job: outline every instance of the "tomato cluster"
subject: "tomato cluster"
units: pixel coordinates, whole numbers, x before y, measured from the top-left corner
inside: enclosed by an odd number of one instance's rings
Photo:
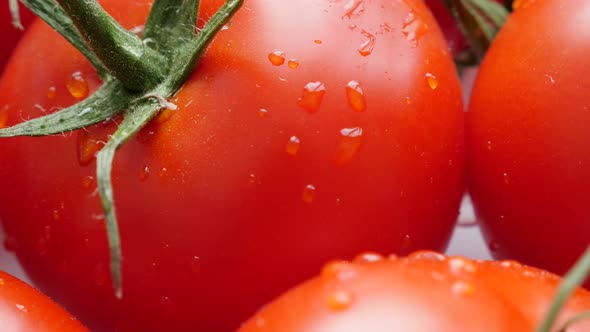
[[[35,284],[95,331],[231,331],[276,295],[316,273],[324,262],[370,250],[404,256],[421,249],[444,251],[451,235],[465,188],[465,177],[492,254],[563,273],[581,253],[590,235],[585,219],[590,213],[583,203],[590,161],[584,126],[590,104],[585,97],[584,39],[583,0],[516,1],[516,9],[487,55],[477,79],[465,126],[461,89],[452,56],[466,46],[456,29],[444,34],[457,42],[450,49],[429,8],[421,0],[246,0],[240,10],[212,42],[193,74],[162,111],[115,155],[112,178],[123,251],[123,298],[117,298],[112,285],[103,209],[97,192],[96,155],[122,120],[119,116],[77,131],[44,137],[0,138],[4,158],[0,164],[0,215],[6,234],[5,247],[15,253]],[[399,328],[418,331],[473,329],[493,317],[489,331],[531,330],[545,313],[559,278],[512,262],[486,263],[422,252],[408,258],[387,260],[369,253],[350,263],[333,263],[324,268],[322,275],[287,293],[242,326],[241,331],[357,331],[371,323],[371,332]],[[44,23],[34,22],[12,54],[0,80],[0,127],[6,127],[68,107],[93,94],[103,83],[87,59]],[[126,28],[140,35],[153,1],[101,0],[101,5]],[[561,322],[590,307],[590,293],[580,290],[565,308]],[[225,1],[204,0],[200,3],[198,31]],[[559,29],[538,29],[557,12],[563,15]],[[575,26],[578,34],[564,33]]]

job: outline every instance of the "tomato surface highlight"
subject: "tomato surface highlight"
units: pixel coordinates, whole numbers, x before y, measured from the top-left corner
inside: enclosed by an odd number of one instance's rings
[[[474,86],[469,108],[467,129],[469,188],[480,223],[494,257],[511,258],[558,273],[564,273],[576,260],[587,246],[590,238],[590,205],[586,202],[590,195],[590,133],[587,124],[590,120],[590,94],[590,81],[585,79],[590,73],[587,56],[590,51],[590,27],[584,14],[590,12],[590,4],[586,1],[547,1],[521,1],[497,37],[484,60]],[[549,25],[550,20],[560,24]]]
[[[435,252],[420,251],[403,258],[384,258],[374,254],[361,256],[353,262],[336,261],[325,265],[320,275],[295,287],[264,307],[240,328],[238,332],[353,332],[360,331],[383,332],[398,331],[431,332],[479,331],[483,332],[534,331],[546,314],[560,280],[556,275],[512,261],[477,261],[459,257],[448,257]],[[568,319],[590,309],[590,293],[580,288],[572,295],[559,315],[556,326],[561,327]],[[567,331],[589,331],[590,321],[586,319],[567,326]]]
[[[115,119],[76,132],[40,138],[13,138],[0,140],[4,158],[0,164],[1,198],[0,217],[22,264],[37,285],[65,305],[96,331],[230,331],[280,291],[312,275],[324,261],[368,249],[404,254],[419,248],[444,249],[452,232],[464,187],[464,136],[460,84],[441,32],[423,1],[249,0],[210,46],[196,71],[179,93],[168,101],[179,108],[165,110],[116,154],[113,170],[113,187],[121,233],[123,260],[123,299],[116,300],[112,287],[103,215],[96,189],[94,156],[120,119]],[[0,83],[0,103],[7,126],[67,106],[97,89],[101,82],[84,58],[40,22],[33,25],[15,53]],[[152,1],[102,0],[102,4],[128,29],[140,30]],[[201,1],[199,25],[213,14],[223,1]]]

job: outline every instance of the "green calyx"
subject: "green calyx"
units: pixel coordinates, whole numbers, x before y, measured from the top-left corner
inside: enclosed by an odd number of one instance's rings
[[[63,36],[85,56],[95,68],[104,82],[103,86],[88,98],[72,106],[51,114],[23,122],[12,127],[0,129],[0,137],[49,135],[82,128],[105,120],[119,113],[124,115],[123,121],[97,156],[97,182],[105,219],[111,260],[110,265],[115,293],[118,298],[122,298],[122,254],[111,179],[112,163],[116,150],[132,137],[162,109],[167,106],[166,100],[176,93],[191,74],[209,43],[242,5],[243,0],[228,0],[197,34],[195,25],[200,0],[155,0],[146,23],[142,39],[124,29],[100,7],[96,0],[19,0]],[[10,0],[15,26],[19,23],[17,0]]]

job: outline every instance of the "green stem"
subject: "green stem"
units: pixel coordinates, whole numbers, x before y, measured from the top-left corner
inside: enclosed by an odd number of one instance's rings
[[[550,332],[553,325],[561,309],[570,296],[586,279],[590,271],[590,245],[588,247],[582,256],[564,277],[557,290],[557,293],[548,312],[540,326],[537,328],[536,332]]]
[[[69,16],[88,46],[104,65],[111,74],[123,83],[126,88],[133,91],[144,91],[155,86],[163,80],[168,61],[157,52],[146,46],[140,38],[122,27],[94,0],[56,0]]]

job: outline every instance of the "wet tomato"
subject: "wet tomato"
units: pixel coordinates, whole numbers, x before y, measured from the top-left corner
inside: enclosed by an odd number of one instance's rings
[[[83,325],[70,314],[61,307],[46,296],[30,286],[16,278],[4,272],[0,271],[0,322],[2,322],[2,331],[7,332],[23,332],[27,331],[46,332],[90,332]]]
[[[512,258],[559,273],[566,272],[586,247],[590,238],[590,207],[585,199],[590,196],[590,132],[587,127],[590,117],[590,82],[584,78],[590,76],[590,67],[586,56],[590,48],[590,27],[583,14],[590,12],[590,3],[586,1],[547,1],[514,1],[515,10],[497,37],[483,62],[474,86],[468,114],[468,151],[469,185],[475,208],[493,255],[499,258]],[[549,20],[561,23],[550,26],[546,24]]]
[[[381,332],[398,331],[431,332],[479,331],[483,332],[534,331],[548,310],[560,278],[545,271],[522,265],[514,261],[475,261],[459,257],[449,257],[433,252],[421,251],[404,258],[384,258],[374,254],[361,255],[353,262],[333,262],[326,265],[320,275],[292,289],[263,308],[241,327],[238,332],[349,332],[362,331]],[[568,301],[558,317],[556,326],[562,326],[568,319],[590,309],[590,293],[580,288]],[[589,331],[590,321],[583,320],[567,326],[567,331]]]
[[[19,138],[0,140],[3,157],[0,168],[2,220],[12,247],[34,282],[85,320],[95,331],[230,331],[274,295],[314,273],[325,260],[364,250],[379,250],[402,254],[420,248],[444,249],[452,231],[464,187],[464,136],[460,83],[441,33],[423,1],[249,0],[211,45],[194,74],[171,102],[179,109],[165,111],[117,153],[113,171],[114,193],[120,225],[123,256],[123,299],[116,300],[111,284],[104,220],[96,188],[94,156],[119,118],[75,132],[40,138]],[[95,90],[100,83],[87,61],[40,22],[33,25],[13,57],[0,84],[1,114],[8,125],[70,105]],[[151,2],[106,0],[101,3],[129,29],[140,31]],[[201,17],[207,20],[222,1],[201,1]]]

